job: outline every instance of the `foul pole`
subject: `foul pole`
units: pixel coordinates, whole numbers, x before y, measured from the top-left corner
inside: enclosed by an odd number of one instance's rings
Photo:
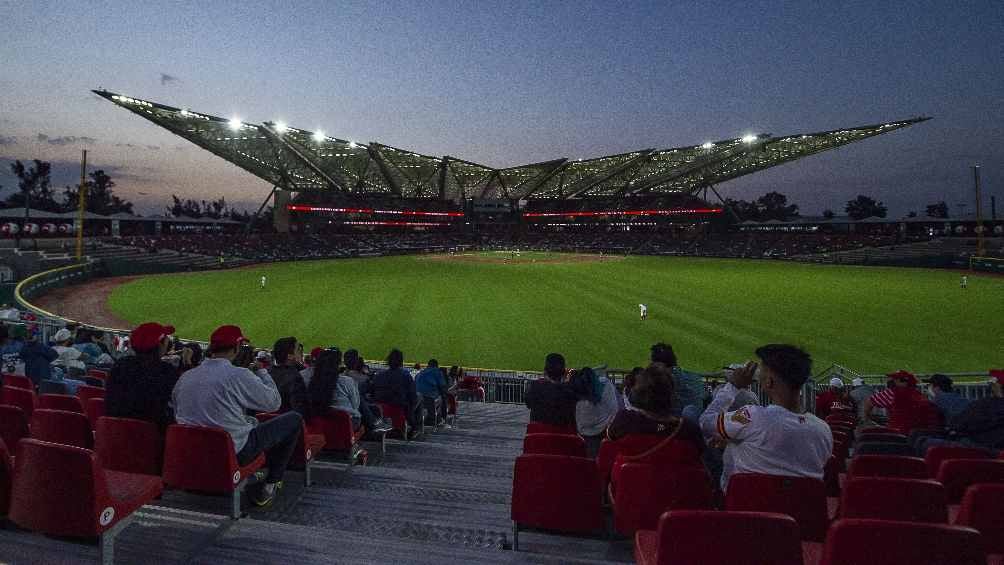
[[[76,258],[78,262],[82,260],[83,252],[83,239],[85,212],[86,196],[86,164],[87,150],[82,150],[81,169],[81,178],[78,192],[79,196],[77,222],[76,245]]]

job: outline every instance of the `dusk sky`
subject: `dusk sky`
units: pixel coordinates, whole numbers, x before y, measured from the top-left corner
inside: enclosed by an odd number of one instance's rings
[[[451,155],[492,166],[507,166],[562,157],[581,158],[645,148],[665,148],[756,133],[786,134],[818,131],[928,115],[935,120],[723,184],[718,188],[726,196],[749,198],[770,190],[783,191],[809,215],[831,208],[842,214],[844,202],[862,192],[887,202],[894,217],[944,198],[955,215],[960,201],[973,210],[971,165],[981,164],[985,196],[997,195],[999,217],[1004,209],[1004,2],[561,2],[204,2],[0,2],[6,20],[0,40],[0,182],[6,195],[17,183],[8,170],[10,160],[39,158],[53,162],[56,187],[76,182],[80,149],[89,149],[90,169],[105,168],[118,184],[116,190],[146,213],[162,211],[171,193],[198,198],[224,197],[245,207],[255,207],[271,189],[265,182],[93,94],[97,87],[175,106],[256,123],[273,120],[359,142],[376,141],[430,155]]]

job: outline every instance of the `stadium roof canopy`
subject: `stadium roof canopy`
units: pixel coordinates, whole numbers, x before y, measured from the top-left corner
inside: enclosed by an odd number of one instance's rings
[[[688,193],[790,161],[925,121],[926,117],[813,133],[778,136],[765,134],[668,149],[644,149],[620,154],[579,160],[559,159],[500,169],[449,156],[435,157],[374,142],[361,144],[272,122],[257,124],[240,122],[96,89],[96,94],[137,114],[256,175],[278,188],[296,191],[324,190],[350,194],[388,194],[411,198],[458,200],[470,198],[505,199],[566,199]]]

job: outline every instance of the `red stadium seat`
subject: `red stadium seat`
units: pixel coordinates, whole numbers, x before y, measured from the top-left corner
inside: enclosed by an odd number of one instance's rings
[[[94,436],[89,422],[84,414],[75,412],[39,408],[34,411],[31,419],[30,430],[32,438],[47,442],[73,446],[85,449],[92,449]]]
[[[2,378],[2,383],[4,387],[12,387],[35,391],[34,383],[28,377],[24,376],[9,374],[4,374]]]
[[[78,537],[100,537],[101,563],[114,563],[114,538],[125,526],[132,513],[161,494],[161,478],[103,470],[93,452],[75,447],[54,444],[32,439],[26,439],[18,444],[9,519],[20,527],[52,535]]]
[[[704,469],[700,454],[691,442],[679,440],[674,437],[663,437],[656,436],[661,441],[647,450],[635,454],[623,452],[618,453],[613,464],[610,477],[610,482],[614,489],[622,482],[620,475],[621,468],[627,463],[637,463],[661,466],[686,466]],[[656,527],[653,521],[652,528]]]
[[[353,425],[351,417],[346,411],[331,409],[325,415],[312,417],[307,423],[307,434],[320,434],[324,439],[322,450],[336,452],[344,456],[350,463],[355,461],[357,455],[361,449],[359,442],[366,432],[361,428],[357,431],[353,429]],[[381,448],[385,454],[385,442],[381,441]],[[385,437],[381,436],[382,441]]]
[[[29,419],[19,407],[10,405],[0,404],[0,440],[3,440],[12,452],[16,449],[17,443],[21,439],[29,436]]]
[[[908,440],[907,436],[899,433],[880,434],[878,433],[870,433],[861,435],[857,442],[871,442],[894,443],[900,443],[907,444]]]
[[[825,418],[825,422],[832,424],[837,423],[846,424],[855,427],[857,422],[855,415],[839,412],[837,413],[832,413]]]
[[[862,428],[856,431],[858,438],[868,435],[873,434],[900,434],[900,432],[896,429],[884,426],[874,426],[872,427]]]
[[[740,565],[803,565],[798,525],[790,516],[772,513],[688,510],[673,510],[661,516],[657,531],[647,530],[638,531],[635,536],[635,562],[640,565],[698,565],[717,564]]]
[[[229,494],[231,498],[230,517],[237,520],[240,516],[240,492],[265,462],[264,453],[244,467],[238,465],[231,436],[224,429],[176,424],[168,426],[165,445],[163,475],[163,481],[168,487],[208,493]]]
[[[854,457],[865,455],[882,455],[913,456],[915,451],[907,444],[900,442],[894,442],[862,441],[854,446]]]
[[[456,425],[459,416],[458,409],[458,403],[457,396],[452,393],[447,393],[447,416],[449,423]]]
[[[399,433],[403,439],[409,439],[409,427],[406,415],[404,411],[400,406],[379,402],[375,403],[380,407],[384,418],[389,419],[394,427],[393,432]]]
[[[529,422],[526,427],[525,435],[536,434],[555,434],[578,435],[577,429],[573,426],[557,426],[545,423],[537,422]]]
[[[22,410],[25,416],[29,419],[37,403],[36,395],[32,390],[22,389],[14,387],[3,387],[0,391],[0,404],[10,405],[18,407]]]
[[[824,468],[824,476],[823,480],[825,487],[827,497],[839,497],[841,489],[840,482],[841,463],[835,456],[831,455]]]
[[[947,523],[948,514],[945,490],[941,483],[928,479],[917,479],[878,477],[862,477],[849,479],[844,485],[841,498],[840,518],[868,518],[916,522]]]
[[[123,472],[160,476],[162,471],[164,441],[156,425],[150,422],[134,419],[103,416],[97,420],[95,450],[99,460],[106,469]]]
[[[93,378],[98,379],[105,382],[110,378],[110,374],[108,371],[97,369],[91,369],[87,371],[87,376]]]
[[[610,496],[614,513],[614,523],[616,531],[629,537],[639,530],[651,530],[656,528],[661,515],[669,510],[694,510],[711,509],[714,499],[710,476],[702,466],[657,465],[634,463],[627,463],[622,466],[618,475],[618,488],[615,496],[611,483]]]
[[[304,423],[291,459],[289,463],[289,468],[297,470],[303,470],[305,474],[305,485],[309,487],[312,483],[311,468],[314,459],[324,447],[326,442],[324,434],[310,432]],[[279,415],[274,413],[263,413],[257,415],[257,419],[261,422],[267,421]]]
[[[944,460],[951,459],[970,459],[991,458],[992,454],[984,449],[971,447],[942,445],[932,447],[928,449],[924,456],[929,478],[935,478],[939,472],[941,464]]]
[[[514,471],[511,504],[511,518],[513,522],[513,549],[518,551],[518,535],[520,527],[529,527],[573,533],[597,533],[604,529],[604,519],[602,511],[602,488],[595,464],[592,459],[551,455],[521,455],[516,459]]]
[[[79,399],[86,412],[87,404],[91,398],[105,398],[106,392],[104,388],[87,385],[82,385],[77,388],[76,396]]]
[[[828,532],[820,565],[855,565],[859,564],[878,565],[986,565],[979,532],[970,528],[940,524],[863,519],[843,519],[835,522]]]
[[[967,488],[972,485],[979,483],[993,483],[997,484],[1004,483],[1004,460],[982,459],[949,459],[942,462],[936,480],[944,485],[949,504],[959,504]]]
[[[85,413],[81,400],[77,397],[68,395],[56,394],[43,394],[38,396],[38,402],[37,407],[41,409],[58,410],[74,412],[81,414]]]
[[[848,478],[869,477],[887,477],[921,479],[929,478],[927,472],[927,468],[924,460],[917,457],[882,455],[861,455],[852,459],[848,471]]]
[[[105,398],[91,398],[85,405],[85,412],[92,427],[96,430],[98,419],[105,415]]]
[[[646,452],[659,444],[665,438],[650,434],[629,434],[615,441],[607,439],[602,440],[596,461],[597,467],[603,484],[606,485],[610,480],[614,465],[618,457],[622,453],[626,455],[636,455]]]
[[[725,509],[732,511],[773,512],[790,515],[798,522],[802,539],[809,541],[823,541],[829,522],[825,486],[821,480],[810,478],[741,473],[730,476],[725,499]]]
[[[541,454],[562,455],[574,457],[587,457],[585,443],[582,437],[576,435],[545,433],[535,433],[524,436],[523,454]]]
[[[963,498],[955,524],[976,529],[982,534],[985,551],[989,554],[1004,554],[1004,484],[975,484],[968,488]]]
[[[13,459],[4,441],[0,438],[0,519],[7,516],[9,509],[13,477]]]

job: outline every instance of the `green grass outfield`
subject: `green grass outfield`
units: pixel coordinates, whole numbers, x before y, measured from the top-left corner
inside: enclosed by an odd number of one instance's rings
[[[269,346],[278,336],[295,335],[310,348],[322,344],[359,349],[366,358],[383,358],[391,347],[400,347],[408,360],[423,362],[433,355],[445,364],[516,369],[539,369],[547,352],[562,352],[572,367],[606,362],[612,367],[627,368],[644,363],[651,343],[664,340],[673,344],[683,366],[697,370],[713,370],[727,363],[750,359],[757,345],[786,341],[803,346],[813,355],[816,371],[836,362],[862,372],[882,372],[902,368],[915,371],[981,371],[1004,364],[1004,277],[970,276],[968,290],[961,290],[957,271],[814,265],[772,261],[647,257],[609,257],[599,262],[587,257],[524,253],[517,262],[499,263],[500,253],[451,258],[412,256],[271,264],[238,270],[145,277],[121,286],[110,296],[110,310],[135,324],[149,319],[175,324],[180,337],[205,340],[218,324],[239,323],[258,346]],[[649,305],[649,320],[640,321],[638,303]],[[259,289],[259,276],[267,275],[267,288]]]

